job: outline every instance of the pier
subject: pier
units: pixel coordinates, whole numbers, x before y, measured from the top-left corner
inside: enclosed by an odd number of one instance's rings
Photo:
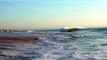
[[[5,29],[0,29],[0,32],[15,32],[17,30],[13,30]]]

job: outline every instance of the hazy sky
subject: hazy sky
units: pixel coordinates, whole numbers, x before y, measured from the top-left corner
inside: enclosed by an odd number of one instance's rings
[[[39,29],[54,28],[58,28],[66,26],[73,27],[98,27],[105,26],[103,27],[107,26],[107,0],[0,0],[0,28],[19,29]]]

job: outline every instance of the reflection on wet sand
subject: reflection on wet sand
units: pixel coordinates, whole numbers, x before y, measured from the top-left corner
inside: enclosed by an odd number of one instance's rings
[[[28,60],[33,58],[33,55],[36,54],[32,52],[32,48],[34,48],[37,46],[34,47],[32,43],[36,40],[38,40],[38,38],[36,37],[0,37],[0,59],[5,60]]]
[[[41,57],[39,56],[40,54],[36,52],[34,52],[34,49],[37,49],[35,50],[40,49],[40,45],[35,45],[31,42],[26,42],[28,43],[0,43],[0,59],[5,60],[30,60],[34,58]]]

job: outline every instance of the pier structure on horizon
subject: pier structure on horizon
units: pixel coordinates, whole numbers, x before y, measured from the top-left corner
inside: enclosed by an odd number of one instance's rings
[[[5,29],[0,29],[0,32],[15,32],[17,30]]]

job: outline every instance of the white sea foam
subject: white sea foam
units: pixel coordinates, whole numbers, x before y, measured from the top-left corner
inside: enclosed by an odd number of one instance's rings
[[[27,30],[26,33],[33,33],[33,31],[31,30]]]

